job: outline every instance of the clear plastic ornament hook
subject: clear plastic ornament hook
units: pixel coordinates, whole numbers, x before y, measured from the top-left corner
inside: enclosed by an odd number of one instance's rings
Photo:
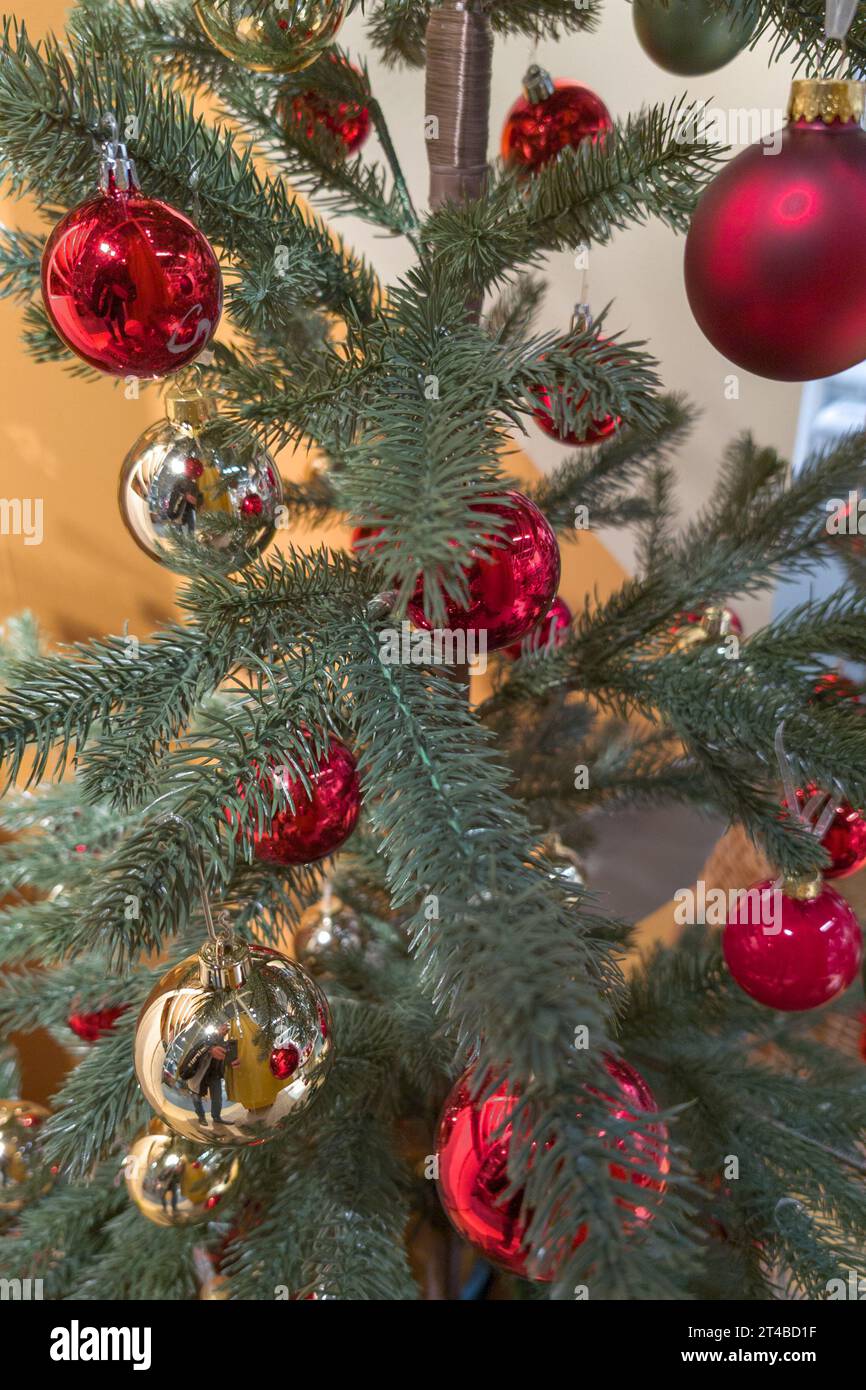
[[[800,808],[797,796],[792,763],[784,747],[784,720],[777,727],[774,739],[774,745],[784,793],[785,803],[790,815],[797,819],[817,840],[822,840],[835,814],[834,800],[831,793],[817,792]]]
[[[845,52],[845,42],[856,12],[858,0],[825,0],[825,9],[824,32],[825,40],[835,40],[841,42],[843,57]]]

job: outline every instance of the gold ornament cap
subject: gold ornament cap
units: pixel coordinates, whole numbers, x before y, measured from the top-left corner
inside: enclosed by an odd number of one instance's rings
[[[535,104],[544,100],[554,94],[555,84],[549,73],[539,65],[533,63],[527,71],[522,82],[525,97],[528,102]]]
[[[781,882],[781,890],[784,896],[800,901],[814,900],[821,892],[824,884],[820,874],[814,875],[804,874],[802,875],[783,875]]]
[[[193,385],[185,386],[175,383],[167,392],[165,398],[165,410],[167,418],[171,423],[196,427],[201,427],[217,415],[216,403],[213,395],[199,387]]]
[[[793,80],[788,105],[788,118],[792,121],[802,120],[809,122],[822,121],[828,125],[836,121],[842,123],[861,122],[864,112],[866,85],[861,81],[817,78],[801,78]]]
[[[223,991],[239,988],[244,984],[248,976],[251,958],[247,944],[220,936],[215,939],[208,939],[201,947],[199,953],[199,970],[201,983],[204,988]]]

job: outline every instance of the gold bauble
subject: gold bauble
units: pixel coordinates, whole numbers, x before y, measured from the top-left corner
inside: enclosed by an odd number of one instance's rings
[[[15,1213],[24,1207],[26,1187],[40,1167],[41,1161],[39,1131],[50,1113],[44,1106],[28,1101],[9,1099],[0,1101],[0,1212]]]
[[[673,629],[673,648],[678,651],[686,651],[698,646],[718,641],[722,641],[730,635],[741,636],[742,627],[738,617],[731,609],[720,605],[708,605],[702,610],[694,613],[684,614]]]
[[[168,972],[150,994],[141,1011],[135,1033],[135,1069],[145,1097],[156,1113],[175,1133],[207,1146],[254,1143],[271,1138],[309,1106],[324,1082],[332,1061],[331,1019],[326,998],[312,979],[283,953],[257,944],[207,942],[201,949]]]
[[[212,44],[227,57],[254,71],[285,73],[300,71],[310,65],[333,42],[345,15],[348,0],[196,0],[194,11],[201,26]]]
[[[220,1218],[220,1202],[237,1181],[239,1170],[238,1158],[229,1151],[195,1145],[175,1134],[162,1121],[153,1120],[146,1132],[134,1141],[124,1162],[124,1174],[129,1195],[145,1217],[156,1225],[180,1227]]]

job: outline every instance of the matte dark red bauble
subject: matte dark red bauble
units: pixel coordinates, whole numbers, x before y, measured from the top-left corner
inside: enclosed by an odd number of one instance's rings
[[[104,373],[158,378],[177,372],[201,353],[215,333],[222,310],[222,279],[216,256],[204,235],[183,213],[161,201],[143,196],[135,187],[124,191],[114,187],[72,210],[57,224],[46,245],[42,262],[42,289],[46,309],[57,334],[81,359]]]
[[[858,973],[863,953],[862,931],[853,910],[835,889],[826,885],[819,886],[813,897],[795,897],[783,892],[775,881],[768,880],[755,885],[733,905],[723,932],[723,952],[732,976],[746,993],[769,1007],[785,1011],[800,1011],[819,1007],[846,989]]]
[[[533,174],[556,157],[566,147],[575,148],[587,139],[594,141],[612,128],[612,120],[606,105],[589,87],[567,79],[553,79],[553,91],[534,101],[525,93],[518,98],[507,114],[501,136],[501,154],[506,163]]]
[[[70,1015],[67,1021],[69,1028],[82,1040],[89,1043],[95,1042],[100,1037],[112,1030],[116,1021],[124,1012],[128,1006],[122,1005],[89,1012],[74,1013]]]
[[[438,1182],[442,1204],[457,1231],[491,1261],[520,1276],[544,1282],[552,1279],[555,1270],[539,1265],[525,1241],[527,1218],[522,1212],[523,1190],[504,1201],[503,1196],[509,1185],[507,1166],[511,1142],[519,1142],[509,1121],[518,1097],[503,1084],[482,1104],[473,1103],[471,1095],[472,1069],[456,1083],[445,1104],[437,1132]],[[609,1165],[612,1176],[658,1193],[664,1190],[668,1167],[666,1126],[642,1123],[628,1144],[623,1138],[612,1142],[624,1159]],[[617,1096],[603,1096],[613,1118],[633,1120],[632,1110],[655,1111],[657,1107],[652,1092],[638,1072],[627,1063],[607,1056],[604,1064],[616,1087]],[[652,1210],[625,1198],[617,1200],[638,1222],[652,1219]],[[647,1163],[659,1172],[657,1178],[638,1170],[628,1171],[635,1162]],[[586,1239],[587,1229],[582,1225],[576,1232],[571,1248],[576,1248]]]
[[[259,772],[259,783],[268,790],[279,776],[286,795],[293,801],[295,809],[278,811],[273,817],[270,831],[251,830],[256,857],[262,861],[283,864],[313,863],[333,853],[349,837],[356,825],[360,809],[360,783],[354,758],[346,745],[332,737],[326,756],[320,759],[317,771],[308,773],[313,793],[308,793],[301,779],[273,766]]]
[[[830,866],[821,869],[824,879],[834,879],[847,877],[856,872],[866,864],[866,819],[846,801],[836,799],[835,804],[835,813],[821,842],[831,858]],[[798,805],[801,811],[814,795],[819,794],[819,788],[813,785],[796,791]]]
[[[802,381],[834,375],[866,359],[866,255],[860,230],[866,223],[866,132],[855,120],[792,119],[783,132],[777,153],[766,142],[749,147],[728,164],[701,196],[692,219],[685,250],[685,281],[690,307],[701,330],[721,354],[741,368],[773,380]]]
[[[529,655],[535,655],[561,647],[566,639],[573,617],[570,608],[561,596],[556,595],[546,615],[528,635],[519,643],[515,643],[505,648],[505,654],[514,659]]]
[[[490,494],[481,494],[471,509],[491,513],[505,521],[505,536],[496,538],[489,557],[475,557],[468,570],[469,604],[464,607],[445,594],[446,627],[453,631],[485,632],[487,650],[492,651],[520,641],[546,613],[555,595],[560,576],[560,556],[555,533],[539,509],[528,498],[516,492],[507,492],[507,502]],[[419,627],[430,630],[432,626],[423,612],[423,584],[420,579],[408,608],[410,618]]]

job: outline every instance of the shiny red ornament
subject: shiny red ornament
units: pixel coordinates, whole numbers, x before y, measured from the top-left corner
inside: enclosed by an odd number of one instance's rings
[[[723,952],[730,972],[742,989],[762,1004],[784,1011],[800,1011],[819,1007],[846,989],[858,973],[863,953],[862,931],[853,910],[834,888],[824,885],[813,898],[796,898],[783,893],[776,882],[768,880],[755,885],[733,905],[723,932]]]
[[[573,616],[569,606],[561,596],[556,595],[546,615],[528,635],[519,643],[512,644],[505,649],[505,654],[514,659],[555,649],[562,646],[566,639]]]
[[[486,632],[487,651],[493,651],[520,641],[546,613],[555,595],[560,576],[560,558],[556,535],[541,511],[523,494],[511,491],[504,495],[509,501],[482,493],[470,509],[495,515],[505,522],[505,536],[490,539],[496,544],[488,557],[475,556],[468,570],[469,603],[466,607],[444,594],[446,626],[449,630]],[[431,631],[432,625],[425,615],[423,583],[420,579],[408,608],[409,616],[418,627]]]
[[[540,403],[533,411],[533,419],[543,432],[566,447],[586,447],[601,442],[612,435],[622,425],[622,419],[619,415],[608,414],[599,418],[590,419],[580,433],[556,422],[555,408],[551,393],[545,387],[535,387],[532,392]],[[572,393],[559,385],[554,390],[568,408],[578,412],[588,399],[588,393],[583,393],[575,403]]]
[[[275,1077],[282,1080],[291,1077],[297,1069],[300,1062],[300,1052],[296,1046],[291,1044],[286,1046],[272,1050],[269,1061],[270,1069]]]
[[[818,679],[814,685],[811,700],[816,703],[833,704],[849,702],[856,705],[860,705],[861,701],[858,689],[854,682],[847,677],[836,672],[828,672]]]
[[[369,544],[370,541],[381,533],[381,527],[355,527],[352,531],[350,544],[353,551],[362,558],[371,556],[381,548],[381,544]]]
[[[69,1028],[82,1040],[89,1043],[95,1042],[102,1036],[112,1030],[118,1018],[124,1013],[128,1006],[122,1005],[89,1012],[75,1013],[69,1016],[67,1023]]]
[[[533,174],[551,161],[565,148],[575,148],[587,139],[594,142],[612,128],[613,123],[606,105],[589,87],[567,79],[553,79],[542,69],[532,67],[524,80],[524,92],[509,110],[504,123],[501,138],[501,156],[507,164]]]
[[[340,142],[346,154],[356,153],[368,138],[372,126],[368,108],[360,103],[327,97],[312,90],[292,96],[282,94],[277,103],[277,118],[286,134],[295,138],[312,138],[318,129],[325,131]]]
[[[222,310],[222,277],[216,257],[206,237],[183,213],[163,202],[143,195],[127,171],[128,187],[119,187],[112,171],[103,192],[68,213],[55,228],[45,246],[42,263],[42,289],[45,306],[54,329],[69,348],[90,365],[108,374],[162,377],[177,372],[200,354],[215,333]]]
[[[445,1103],[437,1131],[438,1183],[443,1207],[458,1232],[491,1261],[520,1276],[546,1283],[555,1275],[548,1262],[543,1268],[526,1244],[527,1213],[522,1213],[523,1189],[504,1201],[503,1194],[509,1186],[507,1163],[514,1132],[509,1120],[518,1098],[503,1084],[480,1105],[471,1100],[471,1068],[455,1085]],[[614,1178],[660,1193],[664,1191],[668,1166],[666,1125],[642,1123],[642,1130],[633,1134],[630,1142],[617,1138],[612,1145],[623,1154],[623,1161],[609,1164]],[[634,1068],[620,1060],[605,1056],[604,1064],[619,1094],[603,1097],[613,1118],[635,1120],[633,1110],[654,1111],[658,1110],[650,1088]],[[616,1200],[639,1222],[652,1220],[653,1210],[624,1197]],[[657,1170],[658,1178],[631,1168],[637,1159]],[[586,1225],[576,1231],[571,1249],[577,1248],[587,1237]]]
[[[821,842],[831,858],[830,866],[822,869],[824,879],[834,879],[848,877],[866,865],[866,819],[845,800],[835,802],[835,813]],[[796,792],[798,806],[802,810],[819,789],[814,785]]]
[[[692,218],[685,249],[685,283],[690,306],[700,328],[720,353],[741,368],[773,380],[802,381],[834,375],[866,359],[866,263],[860,231],[866,220],[866,134],[855,117],[848,119],[793,119],[773,139],[782,141],[778,150],[763,142],[750,147],[728,163],[702,195]]]
[[[270,791],[274,778],[281,776],[286,795],[291,798],[296,810],[279,810],[273,817],[270,831],[251,830],[256,858],[266,862],[284,864],[313,863],[331,854],[339,848],[354,830],[361,808],[360,783],[354,757],[342,742],[332,738],[326,755],[319,760],[318,771],[308,773],[313,790],[310,796],[300,779],[272,767],[259,772],[260,785]]]

